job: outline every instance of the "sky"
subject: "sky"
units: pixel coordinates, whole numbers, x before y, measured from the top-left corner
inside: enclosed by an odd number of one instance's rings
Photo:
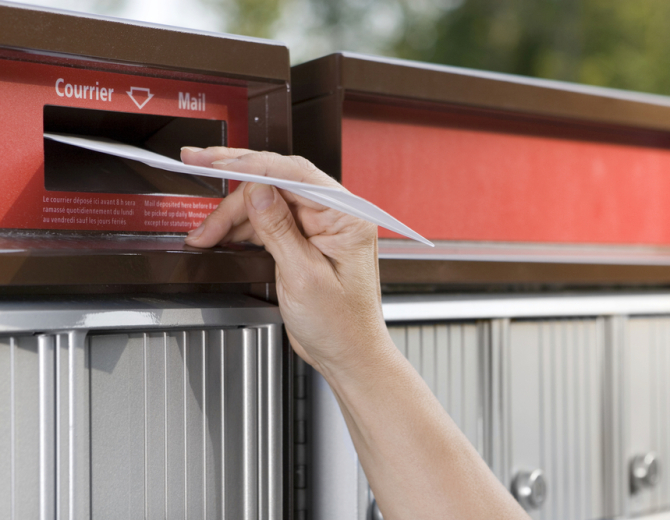
[[[209,15],[208,11],[201,3],[190,0],[135,0],[128,2],[124,2],[122,8],[114,11],[113,16],[127,19],[161,24],[210,31],[219,31],[220,23],[218,19]],[[17,3],[28,4],[88,13],[109,15],[109,12],[99,12],[100,2],[87,0],[11,0]]]

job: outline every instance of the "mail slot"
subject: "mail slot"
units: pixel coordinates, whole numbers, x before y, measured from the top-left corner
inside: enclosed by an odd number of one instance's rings
[[[290,106],[286,66],[288,50],[280,45],[247,41],[234,37],[217,36],[154,28],[132,28],[127,24],[109,24],[91,17],[75,16],[2,4],[2,34],[0,38],[0,98],[2,102],[4,158],[0,171],[5,194],[0,204],[0,229],[91,231],[134,233],[183,233],[197,226],[228,192],[226,182],[162,171],[148,166],[44,140],[44,132],[63,133],[116,140],[178,159],[181,146],[201,147],[227,145],[244,148],[265,149],[285,153],[290,152]]]
[[[128,194],[168,194],[220,198],[225,196],[225,182],[205,177],[190,177],[157,169],[136,161],[127,161],[104,154],[45,139],[44,144],[44,186],[47,191]],[[115,141],[142,147],[178,160],[180,148],[185,142],[201,148],[226,145],[226,121],[127,113],[45,105],[44,110],[44,131],[107,138]],[[127,208],[123,215],[131,215]]]

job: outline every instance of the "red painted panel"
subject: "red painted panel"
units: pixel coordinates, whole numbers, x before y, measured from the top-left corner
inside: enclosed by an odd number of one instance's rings
[[[247,147],[247,88],[144,76],[2,59],[0,58],[0,149],[2,153],[0,164],[0,228],[172,232],[183,232],[197,226],[220,202],[220,198],[161,195],[137,195],[46,191],[44,184],[43,105],[53,105],[124,112],[219,120],[228,122],[228,141],[231,146]],[[205,110],[193,111],[179,106],[178,92],[206,93]],[[133,87],[149,88],[153,96],[146,104],[142,104],[146,97],[136,96],[137,105],[127,93]],[[80,85],[107,89],[104,101],[100,90],[89,91],[84,99]],[[110,100],[109,89],[113,89]]]
[[[352,192],[370,200],[429,239],[440,240],[526,241],[574,243],[670,244],[670,149],[641,145],[638,138],[635,145],[622,144],[621,136],[613,142],[552,137],[545,131],[536,134],[503,132],[504,125],[492,123],[488,131],[484,125],[449,124],[443,116],[441,124],[421,118],[385,117],[381,107],[362,116],[354,103],[346,106],[342,129],[342,182]],[[380,237],[396,237],[394,233],[380,229]]]

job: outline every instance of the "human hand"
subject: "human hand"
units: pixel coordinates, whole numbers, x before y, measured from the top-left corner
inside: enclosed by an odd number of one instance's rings
[[[375,345],[386,344],[387,332],[382,314],[377,257],[377,231],[375,225],[293,194],[267,185],[243,183],[214,210],[198,229],[191,231],[186,239],[187,244],[197,247],[211,247],[217,244],[246,241],[265,246],[275,259],[277,292],[281,312],[289,338],[297,354],[322,373],[344,369],[357,362],[359,351]],[[182,159],[185,163],[292,180],[344,190],[342,186],[303,158],[282,156],[278,154],[220,147],[201,150],[186,148],[182,149]]]

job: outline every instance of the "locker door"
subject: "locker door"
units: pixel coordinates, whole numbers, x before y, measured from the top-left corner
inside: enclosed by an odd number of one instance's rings
[[[569,319],[503,322],[498,342],[492,345],[501,352],[492,354],[500,363],[492,369],[501,371],[499,394],[494,396],[494,402],[500,402],[502,407],[500,424],[503,455],[497,458],[503,461],[501,481],[512,490],[534,519],[551,520],[584,520],[602,518],[605,510],[603,485],[602,418],[604,371],[603,322],[593,319]]]
[[[670,509],[670,481],[667,477],[667,465],[670,460],[670,358],[670,318],[659,318],[632,318],[628,320],[626,338],[623,356],[626,384],[624,396],[625,401],[627,438],[622,468],[626,471],[629,516]]]
[[[421,375],[447,412],[483,457],[485,457],[484,418],[484,390],[485,350],[482,345],[480,325],[473,323],[446,322],[437,324],[403,326],[399,325],[390,325],[389,330],[394,343]]]
[[[277,520],[281,515],[281,389],[280,374],[281,345],[277,326],[270,327],[90,335],[91,467],[91,509],[94,520],[110,518],[189,518],[257,520]]]

